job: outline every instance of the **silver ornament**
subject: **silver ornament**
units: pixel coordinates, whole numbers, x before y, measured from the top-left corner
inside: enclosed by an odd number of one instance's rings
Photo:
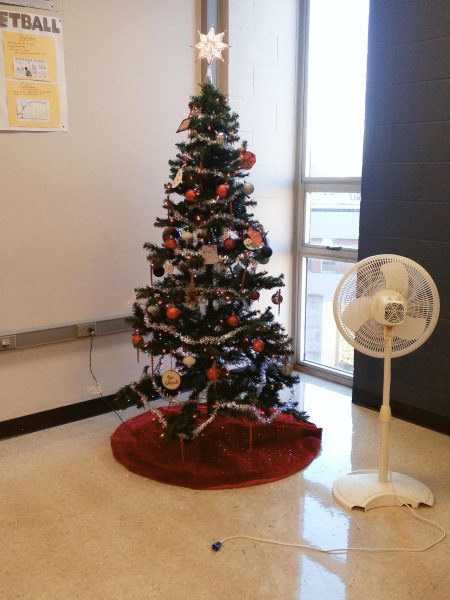
[[[247,181],[243,183],[243,190],[246,195],[249,196],[254,192],[254,188],[253,184]]]
[[[221,132],[218,132],[216,136],[216,141],[223,146],[225,145],[227,139],[225,133]]]

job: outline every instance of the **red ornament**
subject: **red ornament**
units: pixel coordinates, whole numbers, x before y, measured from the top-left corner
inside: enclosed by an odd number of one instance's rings
[[[166,248],[173,250],[177,247],[177,243],[175,239],[173,238],[168,238],[167,240],[166,238],[165,244]]]
[[[197,198],[197,194],[196,190],[192,189],[188,189],[185,193],[184,195],[186,200],[190,202],[194,202]]]
[[[142,341],[143,340],[142,336],[138,333],[132,336],[131,340],[134,347],[138,347]]]
[[[223,243],[224,247],[226,250],[230,250],[234,249],[236,245],[236,241],[232,238],[226,238]]]
[[[263,341],[259,339],[253,340],[252,347],[255,352],[262,352],[264,349],[265,345]]]
[[[260,298],[260,294],[259,292],[255,290],[250,293],[250,299],[253,300],[258,300]]]
[[[243,169],[248,170],[249,170],[253,167],[256,162],[256,157],[254,153],[247,151],[242,151],[240,157],[240,163]]]
[[[236,327],[239,325],[240,321],[237,315],[233,314],[227,318],[227,324],[232,327]]]
[[[227,198],[229,191],[229,186],[226,184],[220,184],[216,189],[216,194],[218,198],[222,199]]]
[[[167,227],[163,230],[162,237],[163,241],[165,241],[170,237],[174,237],[178,235],[177,230],[175,227]]]
[[[180,314],[180,310],[176,307],[174,306],[170,306],[172,307],[168,307],[166,311],[166,315],[168,319],[174,320],[178,318]]]
[[[207,371],[207,375],[208,379],[212,381],[216,381],[218,379],[222,376],[222,370],[218,368],[216,364],[214,363]]]

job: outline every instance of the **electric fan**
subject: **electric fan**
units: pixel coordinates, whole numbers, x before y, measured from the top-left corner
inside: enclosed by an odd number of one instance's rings
[[[343,276],[336,289],[333,305],[334,316],[338,329],[348,343],[363,354],[384,359],[383,399],[380,414],[380,450],[378,470],[356,471],[340,477],[333,484],[333,497],[347,508],[362,507],[367,510],[375,507],[401,505],[399,497],[406,503],[416,508],[421,503],[433,506],[434,498],[430,489],[421,482],[401,473],[389,473],[389,429],[391,418],[390,403],[391,359],[411,353],[425,342],[434,330],[439,314],[439,295],[435,284],[431,277],[419,264],[408,258],[390,254],[383,254],[369,257],[357,263]]]

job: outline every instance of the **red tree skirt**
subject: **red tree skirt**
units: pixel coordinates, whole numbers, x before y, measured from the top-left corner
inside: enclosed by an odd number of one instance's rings
[[[295,420],[291,415],[280,414],[270,425],[220,414],[193,441],[166,440],[162,435],[163,429],[152,413],[146,412],[120,425],[111,437],[112,450],[115,458],[131,472],[165,483],[197,489],[220,489],[249,486],[276,481],[291,475],[306,467],[316,457],[320,448],[322,430],[313,424]],[[179,408],[160,408],[164,415]]]

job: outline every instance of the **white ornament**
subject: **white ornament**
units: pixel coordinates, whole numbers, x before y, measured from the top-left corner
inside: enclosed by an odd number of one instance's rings
[[[184,365],[186,365],[188,368],[193,366],[196,362],[196,358],[190,355],[188,355],[184,357],[182,361]]]
[[[183,178],[183,168],[180,168],[176,174],[174,179],[171,184],[172,185],[172,189],[176,188],[182,182]]]
[[[184,241],[188,241],[187,242],[192,240],[194,236],[192,232],[188,231],[184,231],[181,235],[181,237]]]
[[[215,58],[223,61],[222,55],[222,51],[228,47],[228,44],[222,42],[225,32],[215,34],[214,27],[211,27],[207,35],[199,32],[200,40],[194,47],[199,50],[198,60],[205,58],[210,66]]]

